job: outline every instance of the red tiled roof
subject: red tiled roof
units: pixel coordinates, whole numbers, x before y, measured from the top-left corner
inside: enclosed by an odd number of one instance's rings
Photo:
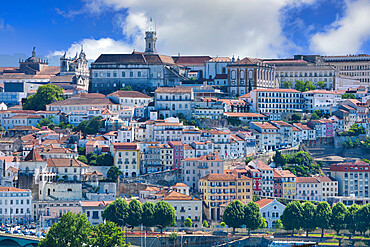
[[[191,93],[192,87],[180,86],[176,87],[158,87],[155,91],[155,93]]]
[[[200,64],[202,65],[207,61],[211,60],[212,58],[208,56],[174,56],[173,59],[176,64],[186,65],[195,64]]]
[[[319,181],[314,177],[297,177],[296,180],[297,183],[319,183]]]
[[[115,92],[114,92],[108,95],[107,96],[107,97],[112,96],[122,97],[137,98],[153,98],[149,96],[140,92],[136,91],[126,91],[120,90]]]
[[[262,199],[257,201],[254,203],[258,204],[259,207],[262,208],[272,202],[274,199]]]
[[[168,201],[199,201],[199,199],[192,197],[186,195],[175,191],[172,191],[170,192],[164,196],[163,200]]]
[[[42,159],[40,155],[34,150],[36,149],[32,149],[27,155],[24,160],[24,161],[33,162],[41,162],[45,160],[43,159]]]
[[[29,191],[25,189],[21,189],[13,187],[0,187],[0,191],[4,192],[8,191],[13,192],[27,192]]]
[[[216,181],[232,181],[240,179],[251,179],[243,175],[239,176],[241,177],[239,179],[238,176],[234,174],[221,174],[212,173],[208,174],[204,177],[200,178],[199,180]]]

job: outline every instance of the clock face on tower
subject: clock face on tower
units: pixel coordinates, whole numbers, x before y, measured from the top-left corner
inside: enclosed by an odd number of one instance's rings
[[[152,38],[152,34],[150,33],[146,36],[148,36],[148,38]]]

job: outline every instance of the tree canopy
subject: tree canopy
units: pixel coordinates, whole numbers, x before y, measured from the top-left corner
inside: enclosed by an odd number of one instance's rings
[[[52,84],[48,84],[39,87],[36,93],[23,100],[23,109],[26,110],[46,110],[46,105],[50,104],[56,101],[59,101],[64,100],[64,96],[63,89],[60,87]]]
[[[151,227],[155,225],[155,217],[154,219],[155,208],[154,204],[150,202],[145,202],[142,206],[142,211],[143,209],[142,216],[142,224],[147,227]]]
[[[288,204],[284,210],[282,215],[281,216],[281,220],[285,229],[288,230],[292,230],[292,236],[293,234],[295,229],[299,230],[302,224],[303,216],[303,208],[301,204],[297,201],[293,201]]]
[[[132,228],[139,226],[141,224],[141,220],[143,211],[141,203],[135,199],[134,199],[130,201],[128,209],[128,214],[126,220],[126,224]]]
[[[107,224],[100,224],[93,227],[93,233],[91,237],[91,247],[129,247],[129,245],[125,243],[124,230],[123,232],[122,228],[117,226],[114,222],[109,221],[105,223]]]
[[[103,122],[101,121],[102,117],[100,116],[96,116],[98,117],[94,117],[90,120],[85,120],[79,123],[73,130],[76,131],[80,131],[84,134],[94,135],[95,134],[99,133],[100,130],[103,126]]]
[[[339,202],[335,204],[332,209],[332,219],[331,217],[332,229],[334,229],[339,235],[339,231],[342,229],[345,229],[346,224],[345,218],[348,210],[342,202]]]
[[[40,240],[39,247],[49,247],[51,246],[56,247],[63,247],[67,246],[72,247],[78,247],[90,244],[90,236],[92,231],[89,222],[84,214],[77,214],[68,212],[63,215],[58,223],[53,224],[50,229],[45,238]]]
[[[242,203],[238,200],[235,200],[231,202],[226,206],[223,216],[223,221],[229,226],[233,228],[233,235],[235,232],[235,228],[240,228],[244,223],[244,207]]]
[[[122,171],[116,166],[111,166],[107,173],[107,178],[114,181],[117,181],[119,177],[120,176],[122,175]]]
[[[319,88],[324,89],[325,87],[325,83],[323,81],[319,81],[318,80],[317,85]]]
[[[127,202],[121,198],[117,198],[115,201],[108,205],[106,209],[103,212],[102,216],[105,220],[114,222],[115,223],[119,226],[125,226],[127,217],[128,217],[129,206]]]
[[[282,84],[282,88],[287,88],[285,89],[290,88],[291,88],[292,84],[292,82],[288,81],[284,81]]]
[[[248,230],[249,235],[251,230],[255,230],[259,228],[263,222],[264,219],[263,218],[260,212],[260,209],[257,203],[253,202],[250,202],[244,206],[244,224]]]
[[[308,238],[308,232],[313,230],[316,228],[315,219],[315,205],[310,202],[306,202],[303,206],[303,213],[302,228],[306,231],[306,235]]]
[[[307,91],[314,90],[316,89],[316,85],[315,87],[311,81],[302,82],[304,81],[302,81],[296,80],[294,86],[296,90],[303,92]]]
[[[344,99],[355,99],[355,95],[351,93],[345,93],[341,95],[341,98]]]
[[[367,232],[365,231],[370,230],[370,204],[367,204],[363,206],[355,213],[355,219],[357,226],[358,231],[363,232]]]
[[[168,202],[162,201],[158,201],[155,205],[155,211],[154,216],[155,222],[157,226],[161,231],[162,234],[164,228],[171,225],[175,222],[176,217],[176,213],[174,209]]]
[[[112,155],[105,153],[107,154],[102,154],[98,156],[96,160],[96,164],[99,166],[113,166],[114,164],[114,160]]]
[[[190,218],[186,218],[184,224],[185,227],[192,227],[193,224],[191,219]]]
[[[328,203],[326,202],[319,202],[316,208],[315,213],[315,222],[316,226],[322,229],[322,236],[323,238],[324,231],[325,229],[329,229],[331,224],[331,221],[332,211]]]

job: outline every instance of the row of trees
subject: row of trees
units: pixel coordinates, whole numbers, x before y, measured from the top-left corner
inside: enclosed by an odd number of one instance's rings
[[[133,231],[133,228],[142,225],[146,227],[152,227],[156,226],[160,229],[162,234],[163,229],[169,226],[176,226],[176,214],[174,208],[168,203],[164,201],[159,201],[155,204],[148,202],[142,204],[136,200],[131,200],[129,204],[124,200],[122,198],[118,198],[107,207],[103,212],[102,217],[106,220],[111,221],[122,227],[125,226],[131,228]]]
[[[250,202],[244,206],[239,200],[235,200],[230,203],[226,206],[223,216],[223,221],[229,226],[233,228],[233,234],[235,234],[235,229],[245,226],[248,230],[249,235],[252,229],[253,230],[264,227],[265,221],[260,212],[259,205],[254,202]]]
[[[348,208],[341,202],[336,203],[331,209],[327,202],[321,202],[316,206],[310,202],[306,202],[302,205],[299,201],[293,201],[288,204],[281,216],[281,220],[283,225],[286,230],[291,230],[293,235],[295,230],[302,229],[306,231],[306,236],[308,236],[309,231],[312,231],[319,227],[322,231],[322,237],[323,237],[325,229],[333,229],[339,234],[340,230],[348,230],[351,234],[355,234],[357,232],[363,233],[370,229],[370,203],[363,206],[355,204]]]
[[[105,224],[100,224],[93,227],[87,219],[85,214],[77,214],[69,212],[62,216],[60,221],[52,226],[44,239],[39,242],[39,247],[67,247],[65,246],[74,247],[86,246],[95,247],[127,247],[130,246],[125,243],[124,231],[114,223],[109,221]]]
[[[82,162],[86,164],[88,164],[92,166],[113,166],[114,164],[114,160],[111,154],[103,154],[99,155],[99,156],[91,152],[89,152],[86,156],[82,155],[80,155],[77,159]]]
[[[302,82],[304,81],[296,80],[294,86],[295,89],[302,92],[313,90],[317,89],[316,88],[316,86],[310,81]],[[283,88],[292,88],[292,82],[288,81],[284,81],[282,85]],[[320,81],[316,83],[316,84],[318,88],[325,88],[325,83],[322,81]]]

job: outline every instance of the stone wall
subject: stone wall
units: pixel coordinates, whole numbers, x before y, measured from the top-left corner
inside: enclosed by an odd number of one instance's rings
[[[342,144],[347,140],[351,140],[353,143],[357,138],[360,141],[365,141],[366,137],[366,135],[360,135],[358,136],[336,136],[334,139],[334,144],[335,148],[342,148]]]
[[[175,169],[177,170],[171,170],[159,172],[152,173],[143,175],[133,178],[126,178],[122,180],[123,183],[123,181],[135,183],[144,183],[163,186],[169,186],[182,181],[181,170],[179,169]]]

